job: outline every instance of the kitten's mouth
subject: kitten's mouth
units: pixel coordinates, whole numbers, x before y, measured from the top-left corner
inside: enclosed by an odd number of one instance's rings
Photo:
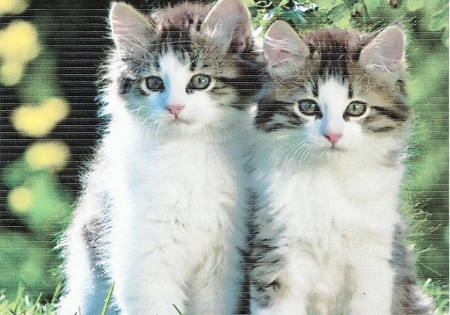
[[[171,125],[181,126],[182,125],[189,125],[192,123],[188,120],[183,118],[177,117],[175,118],[174,118],[168,123]]]
[[[331,145],[326,147],[325,150],[329,151],[330,152],[344,152],[345,150],[346,149],[341,146],[335,145],[337,144],[333,144]]]

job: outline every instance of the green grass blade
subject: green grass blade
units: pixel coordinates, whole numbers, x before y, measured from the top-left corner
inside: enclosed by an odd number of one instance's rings
[[[175,308],[179,315],[184,315],[182,313],[175,304],[172,304],[174,308]]]
[[[109,290],[107,297],[106,297],[104,305],[102,310],[101,315],[106,315],[106,313],[109,303],[111,299],[114,288],[114,284],[116,284],[113,282]]]
[[[63,284],[61,283],[63,282],[59,282],[55,289],[55,291],[51,301],[51,305],[54,305],[56,302],[62,289]]]

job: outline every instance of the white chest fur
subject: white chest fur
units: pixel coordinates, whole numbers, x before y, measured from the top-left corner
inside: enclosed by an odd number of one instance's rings
[[[173,304],[184,305],[186,301],[203,301],[201,305],[190,304],[184,313],[189,314],[207,313],[212,306],[232,311],[238,294],[242,275],[238,267],[241,260],[239,249],[245,247],[245,214],[241,192],[243,161],[243,139],[235,135],[222,135],[179,136],[171,140],[160,141],[155,137],[143,135],[140,129],[128,128],[127,134],[113,132],[105,140],[104,145],[111,167],[104,181],[112,197],[111,214],[111,233],[108,234],[110,257],[106,263],[116,287],[119,306],[125,305],[130,315],[156,309],[160,313],[170,313]],[[162,290],[161,294],[152,299],[142,293],[154,286],[158,290]],[[140,279],[143,281],[133,281],[129,279]],[[223,294],[227,298],[218,298]]]
[[[290,309],[309,309],[308,314],[337,314],[341,312],[352,314],[368,314],[368,308],[376,309],[379,314],[388,314],[391,303],[393,286],[393,273],[390,264],[393,249],[392,245],[395,227],[401,220],[398,209],[399,192],[404,169],[400,163],[394,166],[387,166],[375,161],[358,156],[358,152],[331,155],[327,157],[327,163],[310,163],[305,165],[296,161],[288,162],[279,160],[275,155],[261,151],[256,154],[255,161],[256,169],[254,173],[257,192],[261,206],[256,213],[257,221],[260,225],[259,238],[263,240],[271,240],[282,266],[272,277],[280,283],[281,287],[272,307],[266,309],[269,314],[283,314]],[[375,286],[382,288],[384,294],[373,294]],[[263,265],[255,273],[264,274]],[[275,170],[268,174],[267,169]]]

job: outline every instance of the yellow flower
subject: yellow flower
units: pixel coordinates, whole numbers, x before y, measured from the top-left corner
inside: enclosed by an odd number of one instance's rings
[[[54,97],[46,99],[41,105],[42,109],[42,110],[45,114],[45,115],[48,119],[53,121],[56,123],[66,118],[69,112],[69,107],[68,103],[64,100],[59,98]]]
[[[28,1],[20,0],[1,0],[0,3],[0,16],[1,16],[5,14],[20,14],[24,12],[27,9],[29,5]]]
[[[6,86],[12,86],[20,82],[21,79],[23,74],[24,67],[22,62],[16,62],[12,61],[14,62],[6,62],[1,66],[0,71],[0,82]]]
[[[13,61],[25,63],[37,57],[40,50],[40,46],[38,40],[38,33],[34,26],[28,22],[20,20],[15,20],[8,25],[8,27],[0,32],[0,56],[8,62]]]
[[[67,146],[64,142],[60,141],[49,141],[47,142],[39,142],[35,143],[28,147],[25,153],[25,159],[30,166],[35,169],[39,169],[50,168],[56,170],[60,170],[64,168],[68,161],[70,155],[69,150]]]
[[[30,209],[30,208],[33,204],[34,200],[34,194],[32,190],[26,187],[22,186],[21,186],[14,189],[9,193],[8,198],[8,202],[11,207],[15,210],[20,212],[24,212]]]
[[[69,112],[69,105],[64,99],[56,98],[48,98],[41,104],[37,106],[35,105],[26,104],[19,107],[12,113],[11,117],[12,123],[16,129],[23,135],[35,137],[41,137],[45,136],[54,128],[57,123],[66,118]]]
[[[17,84],[20,80],[22,76],[25,64],[38,56],[40,49],[37,32],[35,28],[31,23],[25,21],[17,20],[9,24],[5,29],[0,31],[0,60],[3,64],[0,70],[0,82],[7,86],[11,86]],[[3,4],[4,0],[0,0],[0,16]]]

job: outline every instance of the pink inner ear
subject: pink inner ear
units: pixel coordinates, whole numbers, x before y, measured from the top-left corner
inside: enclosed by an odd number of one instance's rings
[[[266,57],[270,62],[273,66],[278,66],[282,65],[288,61],[291,57],[291,55],[288,51],[281,49],[282,48],[271,46],[266,52]]]
[[[402,30],[398,26],[394,26],[387,29],[379,35],[380,46],[379,49],[379,54],[385,58],[389,60],[395,61],[399,61],[403,60],[404,56],[405,44],[405,36]]]
[[[220,0],[213,8],[205,19],[202,27],[212,29],[210,30],[218,29],[219,31],[216,36],[219,41],[222,37],[223,43],[231,39],[229,43],[229,52],[234,53],[240,53],[244,51],[250,43],[251,30],[250,19],[250,14],[245,6],[241,1],[235,0]]]
[[[397,60],[399,61],[403,59],[404,50],[405,42],[404,44],[404,40],[401,36],[400,38],[394,38],[389,42],[391,42],[391,46],[386,47],[386,49],[387,57],[392,60]]]

